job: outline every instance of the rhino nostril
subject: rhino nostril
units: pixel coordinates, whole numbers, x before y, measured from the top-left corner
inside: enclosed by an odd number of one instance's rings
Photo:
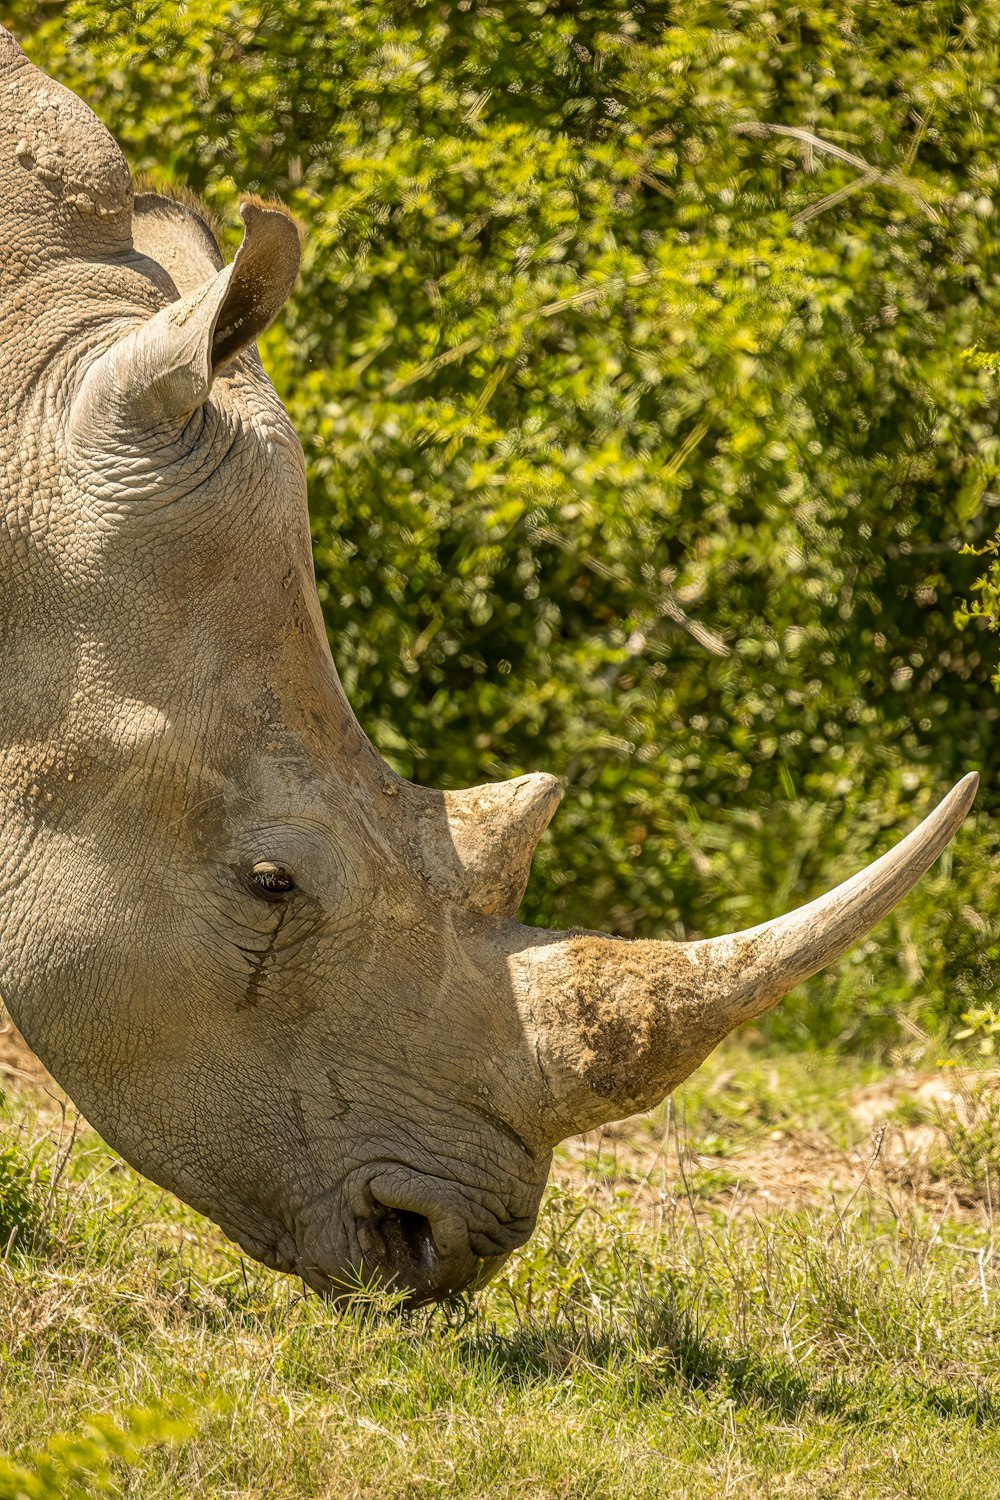
[[[438,1256],[430,1221],[425,1215],[410,1210],[390,1206],[373,1199],[377,1225],[387,1257],[391,1263],[399,1267],[403,1280],[411,1280],[414,1272],[427,1276],[435,1266]]]
[[[447,1298],[468,1285],[480,1270],[481,1260],[470,1245],[468,1224],[459,1206],[449,1201],[436,1183],[400,1168],[366,1182],[361,1215],[379,1241],[373,1267],[387,1285],[408,1291],[410,1305]]]

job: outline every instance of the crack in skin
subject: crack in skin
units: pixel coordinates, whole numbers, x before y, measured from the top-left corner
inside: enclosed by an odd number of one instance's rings
[[[471,1103],[468,1107],[471,1113],[483,1120],[492,1128],[498,1131],[522,1151],[529,1161],[534,1162],[536,1158],[536,1154],[514,1127],[510,1125],[498,1116],[493,1115]]]
[[[259,997],[259,990],[266,976],[268,964],[274,957],[278,940],[289,914],[290,907],[284,905],[278,913],[278,920],[269,937],[267,947],[260,951],[243,950],[251,969],[247,982],[243,999],[237,1003],[236,1010],[240,1011],[256,1007]]]

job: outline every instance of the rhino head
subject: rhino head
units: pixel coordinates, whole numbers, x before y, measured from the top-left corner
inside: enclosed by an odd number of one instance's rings
[[[136,197],[119,148],[83,103],[38,71],[0,27],[0,445],[3,662],[0,668],[0,991],[30,1043],[104,1137],[143,1172],[215,1219],[249,1254],[336,1295],[360,1276],[429,1300],[487,1278],[532,1231],[554,1144],[569,1134],[650,1106],[693,1070],[725,1034],[843,952],[894,906],[938,855],[971,805],[976,777],[967,777],[895,851],[811,906],[751,931],[682,945],[546,932],[516,922],[534,848],[559,802],[558,783],[543,773],[462,791],[428,791],[395,776],[359,728],[338,681],[314,587],[302,449],[258,359],[254,341],[290,294],[299,265],[298,231],[280,208],[245,203],[243,245],[229,266],[197,213],[153,194]]]

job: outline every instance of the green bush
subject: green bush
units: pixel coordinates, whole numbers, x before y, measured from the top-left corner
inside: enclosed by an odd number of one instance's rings
[[[343,679],[360,717],[389,761],[422,782],[452,786],[540,767],[560,774],[568,792],[529,894],[526,919],[647,935],[709,932],[759,921],[851,872],[971,766],[986,772],[978,824],[960,840],[951,874],[912,898],[851,966],[814,981],[769,1024],[788,1039],[890,1037],[901,1006],[935,1026],[980,1002],[990,982],[996,891],[993,644],[986,619],[960,612],[983,565],[962,548],[989,541],[999,500],[996,378],[962,351],[998,345],[1000,246],[993,223],[1000,157],[997,75],[1000,5],[702,3],[388,3],[384,0],[206,0],[109,6],[92,0],[12,0],[11,21],[34,57],[93,103],[138,169],[199,192],[231,227],[240,192],[285,198],[307,231],[301,289],[263,351],[307,448],[320,592]]]
[[[45,1201],[48,1195],[50,1178],[47,1168],[18,1142],[0,1137],[0,1260],[23,1253],[35,1243],[41,1228]]]

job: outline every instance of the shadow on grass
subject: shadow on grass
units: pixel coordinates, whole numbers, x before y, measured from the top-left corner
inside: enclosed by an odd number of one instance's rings
[[[732,1351],[700,1329],[695,1315],[671,1301],[636,1310],[635,1320],[600,1329],[562,1314],[558,1328],[530,1324],[512,1333],[470,1333],[461,1341],[460,1356],[469,1364],[519,1388],[584,1372],[589,1376],[627,1383],[635,1402],[657,1401],[667,1390],[719,1391],[740,1405],[764,1407],[783,1419],[794,1418],[812,1399],[813,1389],[789,1359],[762,1355],[752,1350]]]
[[[950,1377],[928,1372],[926,1379],[888,1364],[850,1375],[819,1372],[811,1380],[788,1356],[776,1349],[731,1348],[699,1327],[696,1313],[670,1300],[633,1309],[631,1318],[602,1328],[561,1315],[558,1327],[528,1324],[512,1333],[467,1331],[458,1348],[459,1358],[476,1369],[516,1388],[583,1375],[626,1385],[635,1404],[656,1402],[671,1390],[718,1394],[740,1407],[756,1409],[782,1421],[798,1419],[807,1411],[852,1427],[870,1428],[874,1413],[881,1412],[891,1424],[892,1414],[920,1407],[933,1416],[989,1430],[1000,1426],[1000,1392],[959,1371]]]
[[[884,1367],[859,1380],[840,1375],[818,1385],[811,1402],[816,1413],[846,1424],[869,1427],[875,1419],[888,1429],[893,1427],[900,1411],[921,1408],[932,1416],[991,1431],[1000,1423],[1000,1398],[996,1390],[986,1389],[973,1375],[959,1376],[934,1383]]]

